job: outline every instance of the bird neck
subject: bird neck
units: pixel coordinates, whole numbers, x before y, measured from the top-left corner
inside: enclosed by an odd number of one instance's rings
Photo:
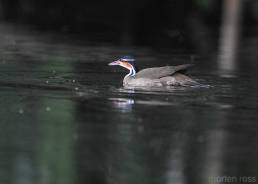
[[[129,69],[129,73],[124,77],[134,76],[136,73],[135,68],[133,66]]]

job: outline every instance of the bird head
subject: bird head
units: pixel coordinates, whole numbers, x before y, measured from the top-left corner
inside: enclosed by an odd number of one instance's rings
[[[123,57],[108,64],[110,66],[117,66],[115,65],[121,66],[129,70],[130,71],[129,75],[132,76],[136,74],[136,68],[134,63],[135,59],[133,57],[129,56],[123,56]]]

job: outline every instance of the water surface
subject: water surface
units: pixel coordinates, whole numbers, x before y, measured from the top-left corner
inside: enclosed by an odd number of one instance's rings
[[[190,59],[194,53],[176,50],[170,52],[140,47],[125,47],[98,43],[86,42],[72,38],[34,32],[26,30],[20,31],[8,26],[2,26],[0,49],[0,113],[1,117],[0,128],[0,183],[17,183],[21,184],[38,183],[46,184],[85,183],[130,183],[134,184],[153,183],[204,183],[216,183],[217,179],[224,176],[237,178],[237,183],[241,183],[247,177],[257,182],[258,126],[258,74],[254,71],[258,67],[255,63],[256,53],[252,52],[257,45],[258,38],[250,39],[251,46],[242,51],[238,70],[233,72],[224,72],[217,69],[216,59],[206,59],[198,58],[194,61]],[[189,74],[204,86],[194,87],[182,87],[151,90],[145,89],[126,89],[122,87],[122,79],[126,71],[122,69],[108,67],[107,63],[119,56],[130,53],[136,56],[141,67],[171,64],[195,63],[196,65]],[[246,60],[244,65],[241,60]]]

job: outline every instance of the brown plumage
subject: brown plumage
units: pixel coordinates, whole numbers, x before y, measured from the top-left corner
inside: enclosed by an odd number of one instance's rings
[[[136,73],[134,66],[131,60],[127,62],[126,59],[120,59],[118,60],[113,62],[108,65],[118,65],[128,69],[130,72],[124,77],[123,84],[126,87],[152,87],[173,86],[179,86],[194,85],[198,83],[192,79],[184,74],[187,69],[193,66],[192,64],[186,64],[175,66],[170,66],[156,67],[143,69]]]
[[[170,76],[177,72],[181,72],[182,73],[190,67],[194,66],[191,64],[182,64],[184,65],[172,66],[168,66],[158,67],[148,68],[141,70],[138,72],[137,72],[135,76],[138,78],[142,78],[157,79],[168,76]]]

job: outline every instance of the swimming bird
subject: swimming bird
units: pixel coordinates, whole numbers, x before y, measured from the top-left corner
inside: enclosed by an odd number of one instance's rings
[[[113,66],[117,65],[125,68],[129,70],[129,73],[124,77],[123,82],[123,86],[126,87],[152,87],[173,86],[184,86],[196,84],[198,83],[192,79],[184,74],[187,69],[193,65],[191,64],[185,64],[174,66],[168,66],[158,67],[148,68],[138,71],[134,63],[135,61],[134,57],[128,56],[124,56],[119,59],[108,64],[108,65]]]

